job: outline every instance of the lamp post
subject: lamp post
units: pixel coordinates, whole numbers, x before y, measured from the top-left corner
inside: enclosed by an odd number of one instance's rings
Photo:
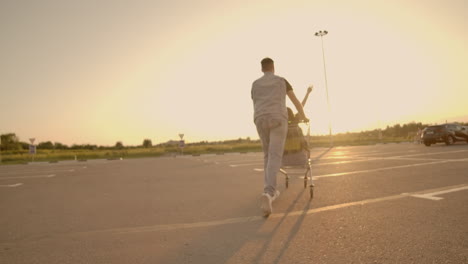
[[[330,147],[333,147],[332,127],[331,124],[331,111],[329,99],[328,87],[327,78],[326,67],[324,50],[323,37],[324,36],[328,34],[328,31],[325,30],[321,31],[323,30],[316,32],[315,35],[316,36],[321,38],[322,48],[322,52],[324,69],[325,83],[326,89],[327,103],[329,115],[329,131],[330,143]]]

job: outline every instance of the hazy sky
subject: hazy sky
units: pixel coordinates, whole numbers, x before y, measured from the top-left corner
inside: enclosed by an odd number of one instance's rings
[[[309,84],[314,84],[315,88],[305,109],[312,122],[312,134],[327,134],[328,124],[321,42],[314,34],[317,30],[328,30],[329,34],[323,38],[334,132],[358,131],[413,121],[422,122],[468,121],[467,53],[468,23],[466,17],[468,5],[466,0],[370,0],[248,1],[200,0],[142,1],[130,0],[88,1],[44,0],[40,1],[0,0],[0,133],[14,132],[24,141],[33,136],[39,142],[48,140],[65,143],[114,145],[117,140],[129,145],[141,144],[146,137],[156,143],[178,138],[178,133],[184,133],[187,141],[234,139],[244,137],[258,138],[252,119],[253,109],[250,95],[251,83],[262,75],[259,61],[266,56],[275,60],[277,74],[286,78],[292,85],[298,97],[302,98]]]

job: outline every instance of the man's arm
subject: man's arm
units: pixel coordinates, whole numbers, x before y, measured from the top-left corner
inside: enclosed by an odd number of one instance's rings
[[[306,117],[304,110],[302,105],[297,98],[293,90],[289,90],[287,93],[288,96],[291,101],[295,106],[299,114],[299,118],[302,120],[308,120]]]
[[[308,99],[309,94],[312,92],[313,88],[312,84],[311,86],[309,86],[306,94],[303,100],[302,101],[302,106],[304,107]]]

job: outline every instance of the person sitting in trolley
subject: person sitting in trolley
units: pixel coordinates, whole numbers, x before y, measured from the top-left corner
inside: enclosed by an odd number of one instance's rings
[[[291,108],[287,107],[288,115],[288,129],[286,141],[285,143],[284,154],[285,155],[299,152],[303,150],[309,153],[309,148],[308,143],[305,139],[302,129],[298,125],[301,121],[297,113],[295,115]],[[309,94],[313,91],[313,86],[310,86],[308,89],[304,98],[302,101],[302,106],[304,107],[308,99]]]

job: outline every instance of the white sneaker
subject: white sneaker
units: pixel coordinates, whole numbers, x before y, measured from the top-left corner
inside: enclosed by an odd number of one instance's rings
[[[269,194],[265,193],[263,193],[261,199],[261,208],[263,211],[263,213],[264,217],[268,217],[272,212],[272,198]]]
[[[276,189],[274,196],[272,198],[272,202],[276,200],[280,195],[280,192],[277,190]]]

